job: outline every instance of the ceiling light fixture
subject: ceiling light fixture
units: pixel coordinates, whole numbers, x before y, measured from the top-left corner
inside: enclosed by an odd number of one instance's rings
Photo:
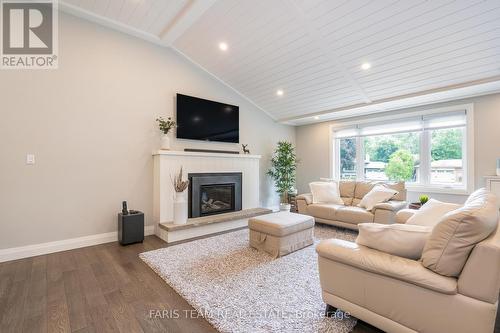
[[[319,120],[319,116],[315,116],[314,118],[315,120]]]
[[[228,49],[228,44],[224,42],[220,42],[219,45],[219,49],[223,51],[227,51]]]
[[[284,91],[280,89],[279,88],[276,92],[277,95],[279,96],[283,96],[284,95]]]
[[[371,64],[367,62],[365,64],[364,62],[361,66],[361,69],[366,70],[370,69],[371,68]]]

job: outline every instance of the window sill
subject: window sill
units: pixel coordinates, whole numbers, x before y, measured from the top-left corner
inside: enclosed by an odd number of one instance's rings
[[[441,186],[437,185],[422,185],[410,184],[406,184],[407,191],[412,192],[423,192],[434,193],[445,194],[464,195],[468,195],[471,193],[464,187],[446,187],[446,185]]]

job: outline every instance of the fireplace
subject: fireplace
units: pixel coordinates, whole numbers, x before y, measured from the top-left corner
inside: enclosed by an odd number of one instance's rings
[[[192,218],[229,212],[242,210],[242,173],[188,173],[189,185],[189,217]]]

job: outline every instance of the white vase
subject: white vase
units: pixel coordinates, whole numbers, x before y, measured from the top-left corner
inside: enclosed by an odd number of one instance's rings
[[[291,204],[281,203],[280,204],[280,211],[285,211],[290,212],[291,206]]]
[[[174,214],[173,223],[176,224],[185,224],[187,223],[188,215],[188,210],[187,191],[183,191],[185,192],[176,192],[176,194],[174,200]]]
[[[168,134],[163,134],[162,138],[161,139],[161,149],[164,150],[170,150],[170,138]]]

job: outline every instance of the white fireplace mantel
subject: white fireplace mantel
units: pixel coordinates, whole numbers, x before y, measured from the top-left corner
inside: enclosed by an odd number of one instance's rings
[[[190,152],[183,151],[161,150],[153,152],[153,156],[159,155],[176,156],[195,156],[207,158],[213,157],[228,158],[232,159],[237,158],[256,159],[260,159],[262,155],[239,154],[218,153]]]
[[[238,154],[210,153],[162,150],[153,152],[154,162],[154,218],[157,231],[159,223],[167,223],[173,220],[173,205],[174,191],[172,183],[172,179],[179,171],[182,166],[185,179],[189,173],[205,173],[238,172],[242,172],[242,209],[249,209],[259,207],[259,195],[260,191],[259,186],[259,171],[260,155]]]

